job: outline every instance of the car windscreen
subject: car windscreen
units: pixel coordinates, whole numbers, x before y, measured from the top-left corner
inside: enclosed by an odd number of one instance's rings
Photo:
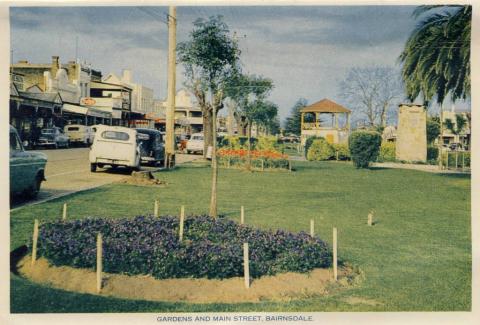
[[[20,142],[19,143],[18,138],[14,132],[10,132],[10,150],[14,151],[18,151],[22,150],[22,148]]]
[[[129,137],[128,133],[116,131],[104,131],[102,134],[102,138],[106,139],[124,141],[128,141],[130,137]]]
[[[67,130],[70,131],[79,131],[79,127],[68,127]]]
[[[54,133],[54,129],[42,129],[41,132],[43,134],[52,134]]]

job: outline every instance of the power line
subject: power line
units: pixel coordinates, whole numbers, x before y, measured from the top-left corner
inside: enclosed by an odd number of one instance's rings
[[[136,9],[141,11],[156,19],[168,25],[168,20],[166,20],[159,14],[151,10],[149,10],[144,7],[135,7]],[[169,14],[163,13],[168,17],[166,18],[170,18]]]

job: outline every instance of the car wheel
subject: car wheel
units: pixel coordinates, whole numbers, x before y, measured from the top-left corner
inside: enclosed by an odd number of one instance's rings
[[[104,164],[98,164],[96,165],[100,168],[104,168]]]
[[[40,190],[41,184],[43,180],[43,176],[41,174],[37,174],[36,179],[35,177],[35,182],[32,186],[28,191],[27,193],[27,197],[31,199],[35,199],[37,197]]]
[[[96,172],[97,166],[97,164],[93,163],[91,163],[90,167],[90,171],[92,172]]]

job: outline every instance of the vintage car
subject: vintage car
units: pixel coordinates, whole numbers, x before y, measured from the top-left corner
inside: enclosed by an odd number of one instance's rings
[[[95,172],[97,167],[102,168],[106,165],[108,165],[114,168],[121,166],[136,170],[140,169],[141,156],[140,149],[140,141],[149,139],[149,137],[141,133],[139,133],[134,129],[117,126],[97,125],[93,143],[90,148],[89,159],[91,168],[91,172]]]
[[[72,124],[64,127],[64,133],[68,136],[70,144],[76,144],[89,146],[93,142],[94,134],[95,134],[91,127],[83,125],[77,124]]]
[[[10,191],[11,195],[17,195],[21,194],[31,198],[35,198],[39,192],[42,181],[45,181],[45,166],[47,162],[47,158],[45,154],[37,152],[25,151],[15,128],[10,125]]]
[[[196,152],[203,153],[204,147],[204,137],[203,133],[195,133],[193,134],[192,134],[190,139],[187,141],[186,145],[186,149],[187,153],[192,153]]]
[[[38,146],[50,147],[57,148],[61,147],[68,148],[69,146],[69,140],[68,136],[64,134],[62,129],[58,127],[53,127],[49,128],[41,129],[41,133],[37,145]]]
[[[141,155],[141,162],[144,163],[155,165],[161,164],[164,160],[164,147],[162,134],[158,131],[153,129],[137,128],[136,131],[140,134],[142,134],[148,137],[148,139],[138,139]]]

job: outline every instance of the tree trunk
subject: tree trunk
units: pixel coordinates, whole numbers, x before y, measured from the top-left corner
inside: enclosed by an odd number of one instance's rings
[[[250,171],[251,169],[251,124],[249,121],[247,126],[248,134],[248,139],[247,137],[248,144],[247,165],[247,170]]]
[[[440,107],[440,136],[438,139],[438,158],[437,156],[439,168],[441,171],[443,168],[442,154],[443,140],[443,133],[444,129],[443,122],[443,104],[441,104]],[[448,155],[447,157],[447,162],[448,160]]]
[[[212,145],[212,111],[208,109],[205,109],[203,113],[203,126],[204,140],[204,144],[203,157],[206,158],[208,147]]]
[[[209,215],[214,218],[218,217],[217,216],[217,186],[218,170],[216,148],[217,144],[216,123],[217,110],[222,107],[221,106],[223,98],[223,92],[219,90],[219,93],[215,94],[213,100],[211,114],[212,112],[211,121],[211,136],[212,156],[211,160],[212,174],[211,197],[210,206],[210,211]]]
[[[211,140],[212,138],[212,156],[211,160],[212,174],[211,199],[210,204],[210,211],[209,215],[214,218],[218,217],[217,216],[217,184],[218,170],[216,152],[216,108],[213,108],[212,121],[211,125],[212,127],[211,131],[212,135]]]
[[[388,107],[388,103],[384,103],[382,107],[382,110],[380,118],[380,126],[384,127],[385,129],[386,125],[387,113]]]

